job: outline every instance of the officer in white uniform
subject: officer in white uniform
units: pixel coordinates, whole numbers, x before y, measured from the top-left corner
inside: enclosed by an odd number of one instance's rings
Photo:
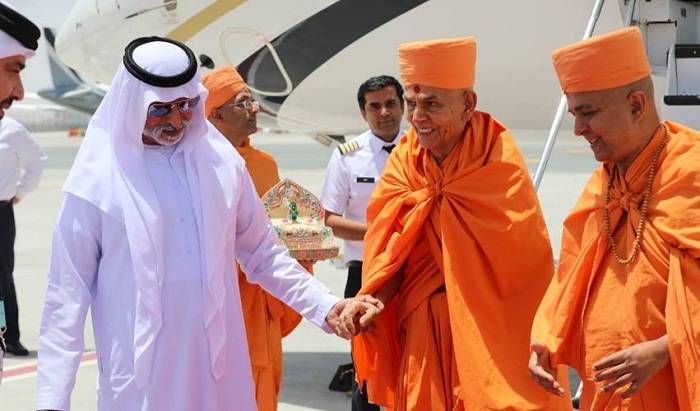
[[[361,114],[371,129],[356,138],[339,146],[333,153],[329,162],[321,192],[321,201],[325,210],[325,224],[333,229],[334,235],[344,240],[343,249],[345,264],[348,268],[348,276],[345,289],[345,297],[355,296],[361,287],[363,241],[366,230],[366,209],[372,193],[378,182],[391,151],[405,131],[400,128],[401,119],[404,107],[403,88],[394,77],[382,75],[370,78],[360,86],[357,96]],[[352,411],[380,411],[378,406],[367,403],[366,393],[360,395],[358,388],[354,385]]]

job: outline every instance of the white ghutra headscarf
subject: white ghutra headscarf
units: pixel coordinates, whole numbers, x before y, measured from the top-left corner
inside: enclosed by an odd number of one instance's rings
[[[221,134],[205,120],[203,107],[208,93],[201,83],[194,56],[185,45],[167,39],[153,37],[138,39],[130,44],[108,92],[89,124],[85,137],[63,190],[88,201],[125,224],[135,277],[136,297],[134,338],[134,370],[137,386],[144,387],[149,381],[156,339],[161,326],[161,287],[163,276],[163,223],[157,199],[144,162],[142,135],[149,105],[154,102],[169,102],[182,98],[200,97],[200,103],[195,107],[189,128],[175,151],[184,151],[186,172],[199,232],[203,274],[203,308],[213,375],[217,378],[223,375],[225,360],[222,348],[226,340],[225,321],[222,308],[226,295],[223,279],[225,275],[234,275],[232,257],[226,254],[228,226],[234,219],[236,199],[234,191],[236,176],[244,172],[245,165]]]
[[[6,0],[0,1],[0,59],[15,56],[21,55],[27,58],[33,57],[38,46],[37,42],[41,33],[37,26],[21,14]]]

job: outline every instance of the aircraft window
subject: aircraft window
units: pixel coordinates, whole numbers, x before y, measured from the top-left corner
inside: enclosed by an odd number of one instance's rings
[[[215,68],[215,64],[211,58],[207,55],[203,54],[200,54],[199,59],[201,68],[202,67],[204,67],[209,69],[213,69]]]
[[[167,11],[174,11],[177,7],[177,1],[175,0],[165,0],[164,6]]]

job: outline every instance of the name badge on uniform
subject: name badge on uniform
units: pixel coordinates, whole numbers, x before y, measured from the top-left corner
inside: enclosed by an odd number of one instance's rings
[[[373,177],[357,177],[356,182],[359,183],[373,183],[375,182],[375,178]]]

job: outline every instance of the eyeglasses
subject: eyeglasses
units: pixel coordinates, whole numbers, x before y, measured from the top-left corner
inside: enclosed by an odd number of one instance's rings
[[[260,105],[258,101],[252,100],[246,100],[236,103],[232,103],[222,106],[223,107],[227,107],[231,106],[236,107],[241,107],[249,111],[255,109],[259,109]]]
[[[192,98],[169,103],[154,103],[149,106],[148,111],[148,115],[154,117],[163,117],[167,115],[172,111],[176,106],[180,113],[188,113],[196,107],[200,101],[200,96]]]

